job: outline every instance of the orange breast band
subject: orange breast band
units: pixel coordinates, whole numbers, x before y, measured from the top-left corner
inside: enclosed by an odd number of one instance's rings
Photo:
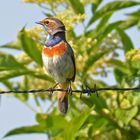
[[[47,47],[43,48],[43,52],[46,56],[51,57],[58,55],[63,55],[66,49],[66,45],[65,42],[60,42],[60,43],[52,47]]]

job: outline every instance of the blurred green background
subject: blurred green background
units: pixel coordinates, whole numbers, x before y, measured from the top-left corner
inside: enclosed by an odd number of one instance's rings
[[[107,1],[103,0],[55,0],[24,0],[23,3],[15,2],[18,8],[16,12],[17,16],[10,16],[9,12],[6,17],[6,11],[0,12],[4,20],[3,22],[2,20],[1,29],[5,31],[2,35],[3,39],[7,38],[6,42],[0,44],[0,74],[1,90],[9,90],[13,89],[17,90],[40,89],[46,89],[54,85],[53,79],[44,73],[42,66],[41,51],[47,34],[43,30],[42,28],[33,23],[45,17],[56,17],[62,20],[66,26],[67,32],[67,39],[73,48],[75,53],[77,70],[76,80],[72,85],[73,89],[82,89],[82,85],[87,85],[92,88],[95,84],[99,87],[118,87],[123,88],[130,87],[139,87],[140,83],[140,53],[139,46],[140,8],[140,1],[127,1],[111,0]],[[16,114],[20,117],[19,109],[23,118],[27,120],[29,114],[34,121],[25,121],[22,125],[17,125],[17,127],[9,125],[10,129],[4,130],[1,133],[1,137],[6,136],[6,139],[14,138],[13,135],[26,134],[26,139],[30,138],[30,134],[37,134],[31,138],[58,140],[90,139],[101,140],[111,139],[118,140],[132,139],[136,140],[140,139],[140,96],[139,92],[127,92],[108,91],[104,92],[99,92],[99,98],[94,93],[90,96],[83,95],[81,99],[79,93],[69,97],[70,106],[66,116],[61,116],[58,111],[56,94],[52,96],[46,93],[26,94],[12,94],[7,97],[2,97],[0,109],[4,110],[3,105],[9,100],[9,96],[14,99],[13,103],[18,101],[21,106],[14,106],[15,110],[11,110],[9,106],[11,114]],[[10,32],[11,29],[20,30],[17,34],[16,39]],[[4,119],[4,117],[0,117],[1,124],[0,127],[4,126],[4,121],[9,121]],[[25,5],[18,11],[19,5]],[[24,138],[23,135],[18,135],[19,139]],[[10,9],[10,4],[7,3],[7,9]],[[9,120],[17,120],[9,116]],[[23,106],[29,107],[26,110]],[[29,10],[27,14],[26,8]],[[19,110],[15,111],[17,107]],[[6,32],[6,36],[4,34]]]

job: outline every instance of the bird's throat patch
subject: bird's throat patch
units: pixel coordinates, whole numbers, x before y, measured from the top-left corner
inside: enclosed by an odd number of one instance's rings
[[[47,47],[43,48],[43,54],[49,57],[58,56],[56,55],[60,56],[63,55],[66,49],[66,45],[64,41],[63,41],[58,44],[52,47]]]

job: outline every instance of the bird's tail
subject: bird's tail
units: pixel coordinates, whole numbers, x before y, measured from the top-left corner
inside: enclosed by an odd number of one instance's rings
[[[66,92],[61,92],[59,93],[58,94],[58,107],[60,111],[62,114],[66,114],[68,109],[68,93]],[[69,84],[68,83],[64,83],[62,84],[63,83],[59,84],[59,87],[62,89],[66,89],[67,91]]]

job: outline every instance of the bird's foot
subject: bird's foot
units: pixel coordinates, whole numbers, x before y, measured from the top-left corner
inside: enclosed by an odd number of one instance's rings
[[[52,96],[54,91],[55,91],[55,87],[60,83],[56,83],[53,87],[49,88],[50,92],[50,96]]]
[[[50,94],[49,94],[51,98],[52,94],[53,96],[54,88],[49,88]]]
[[[68,88],[67,91],[68,94],[72,95],[72,90],[71,83],[70,83]]]

